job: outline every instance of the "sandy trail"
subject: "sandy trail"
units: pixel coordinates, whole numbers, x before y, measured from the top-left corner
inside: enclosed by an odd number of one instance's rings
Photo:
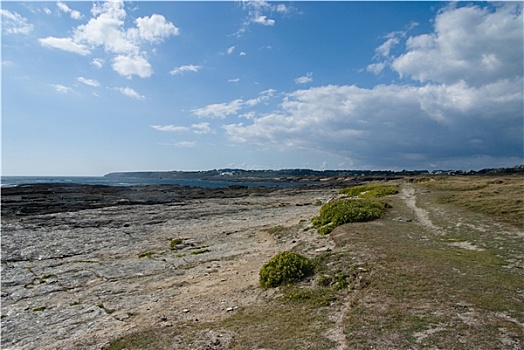
[[[434,234],[441,235],[445,233],[441,228],[433,224],[433,223],[429,217],[429,212],[421,207],[417,206],[416,190],[409,184],[403,184],[399,196],[412,211],[415,215],[417,222]]]

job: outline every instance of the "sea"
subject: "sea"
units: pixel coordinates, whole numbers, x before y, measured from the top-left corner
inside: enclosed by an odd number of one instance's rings
[[[84,176],[1,176],[1,188],[23,185],[48,183],[59,184],[71,184],[94,185],[119,186],[157,185],[170,184],[208,188],[225,188],[230,186],[237,185],[252,187],[256,186],[271,187],[285,187],[311,185],[309,183],[301,182],[273,182],[269,181],[253,182],[221,181],[211,180],[189,179],[166,179],[130,177],[122,177]]]

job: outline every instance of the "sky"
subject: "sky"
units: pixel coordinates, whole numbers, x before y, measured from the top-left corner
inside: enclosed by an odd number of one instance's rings
[[[474,170],[523,164],[523,25],[522,2],[286,2],[274,1],[170,2],[131,1],[87,2],[1,2],[2,175],[69,176],[101,175],[117,171],[206,170],[228,168],[257,169],[298,169],[434,170],[441,169]]]

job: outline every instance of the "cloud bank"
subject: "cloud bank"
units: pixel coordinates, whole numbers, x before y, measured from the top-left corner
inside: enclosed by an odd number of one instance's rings
[[[378,85],[372,88],[362,88],[352,85],[327,85],[287,93],[278,108],[269,113],[251,117],[247,122],[224,124],[225,132],[233,141],[286,150],[299,149],[324,153],[338,158],[345,164],[371,168],[382,167],[441,167],[474,168],[476,159],[496,159],[511,166],[522,162],[523,140],[523,23],[521,7],[519,3],[505,3],[487,7],[473,6],[456,7],[452,4],[438,12],[434,22],[433,32],[416,36],[394,33],[376,50],[375,61],[366,70],[377,73],[388,67],[403,79],[403,84]],[[233,104],[224,104],[221,116],[241,112],[244,105],[238,101]],[[402,44],[405,48],[397,55],[391,54]],[[220,106],[214,105],[198,111],[209,111]],[[298,79],[297,84],[307,80],[306,76]]]

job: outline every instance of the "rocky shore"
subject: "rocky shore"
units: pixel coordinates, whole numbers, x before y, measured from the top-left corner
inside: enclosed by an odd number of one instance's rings
[[[178,186],[144,186],[124,187],[57,185],[22,186],[2,189],[2,280],[1,297],[2,349],[102,349],[109,341],[129,332],[154,327],[172,327],[189,322],[204,322],[222,319],[242,307],[253,303],[265,293],[258,286],[258,272],[263,263],[276,253],[307,241],[311,249],[325,249],[329,242],[317,234],[309,225],[310,218],[318,214],[318,201],[324,201],[335,195],[341,183],[327,182],[315,187],[280,188],[234,186],[220,189],[207,189]],[[267,229],[276,226],[288,227],[297,234],[281,239],[269,233]],[[211,334],[201,335],[200,349],[217,342]],[[225,344],[230,335],[224,334],[220,341]]]

